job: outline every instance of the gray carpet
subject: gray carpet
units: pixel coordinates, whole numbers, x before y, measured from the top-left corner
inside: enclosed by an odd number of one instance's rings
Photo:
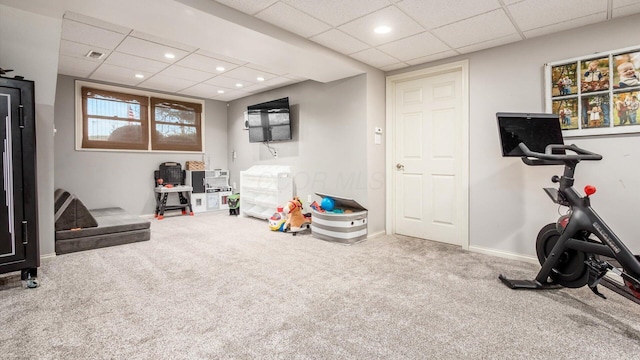
[[[383,236],[350,246],[321,241],[308,234],[295,236],[269,231],[265,221],[228,216],[226,211],[188,216],[174,216],[152,221],[150,241],[63,255],[44,261],[39,271],[40,288],[26,290],[17,273],[0,275],[0,359],[17,359],[405,359],[630,359],[640,355],[640,306],[604,288],[600,290],[610,298],[603,301],[585,288],[535,292],[509,290],[496,279],[500,272],[513,276],[533,277],[536,266],[464,251],[456,247],[404,237]]]

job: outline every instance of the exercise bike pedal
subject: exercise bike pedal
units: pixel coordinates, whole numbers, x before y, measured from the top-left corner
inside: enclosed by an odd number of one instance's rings
[[[535,280],[521,280],[509,279],[500,273],[499,278],[506,286],[512,289],[548,289],[557,288],[561,287],[550,283],[540,283]]]
[[[590,258],[584,262],[589,269],[588,281],[587,283],[592,292],[603,299],[607,299],[605,295],[599,292],[597,287],[600,281],[606,274],[610,270],[615,269],[612,265],[605,261],[600,261],[594,258]]]
[[[589,287],[594,294],[602,298],[603,299],[607,299],[607,298],[604,294],[600,293],[597,287],[597,284],[593,286],[589,285]]]

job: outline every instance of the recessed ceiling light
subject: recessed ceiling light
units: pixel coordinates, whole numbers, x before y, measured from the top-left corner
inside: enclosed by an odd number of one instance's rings
[[[259,76],[258,78],[257,76],[257,81],[261,81],[260,82],[265,80],[264,77]]]
[[[216,66],[216,70],[220,72],[224,71],[225,69],[225,68],[221,66],[218,66],[217,68]]]
[[[140,79],[144,78],[144,75],[142,74],[135,74],[135,77]]]
[[[242,83],[236,83],[235,86],[240,88],[244,86],[243,85]]]
[[[174,59],[175,57],[176,56],[172,53],[166,53],[164,54],[165,58],[170,59]]]
[[[376,27],[374,30],[375,33],[380,34],[386,34],[392,31],[391,27],[384,25],[383,25]]]
[[[223,90],[220,90],[216,91],[220,94],[222,94],[226,92]]]

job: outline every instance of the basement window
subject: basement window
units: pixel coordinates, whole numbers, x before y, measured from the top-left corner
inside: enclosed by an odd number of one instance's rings
[[[153,150],[167,150],[198,151],[202,151],[201,132],[201,120],[202,106],[199,104],[166,99],[158,98],[151,98],[151,124],[152,130],[151,144]]]
[[[164,95],[105,85],[77,82],[76,87],[78,96],[77,115],[76,148],[80,150],[158,151],[169,152],[202,152],[204,140],[202,123],[203,102],[185,98]]]
[[[144,150],[148,149],[148,128],[147,115],[148,99],[144,97],[86,87],[82,87],[82,121],[83,129],[82,148]]]

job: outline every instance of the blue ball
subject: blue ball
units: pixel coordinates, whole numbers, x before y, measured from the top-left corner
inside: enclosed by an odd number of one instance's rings
[[[335,200],[329,197],[324,197],[326,198],[323,198],[320,205],[324,210],[329,211],[333,210],[335,206]]]

